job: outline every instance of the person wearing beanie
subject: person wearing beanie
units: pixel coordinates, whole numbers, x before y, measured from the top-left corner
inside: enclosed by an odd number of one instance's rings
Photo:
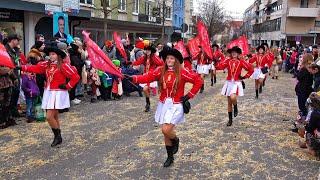
[[[261,45],[256,48],[257,53],[250,59],[249,58],[249,63],[251,64],[255,64],[255,67],[254,72],[252,77],[255,81],[255,85],[256,99],[260,98],[259,97],[259,94],[262,93],[262,85],[269,68],[269,60],[265,54],[265,47]]]
[[[121,78],[116,77],[113,79],[112,90],[112,96],[114,100],[120,100],[122,96],[123,92],[122,87],[122,83]],[[121,73],[121,64],[120,60],[119,60],[115,59],[117,60],[112,60],[113,63],[119,70]]]
[[[251,64],[250,64],[240,57],[242,53],[242,51],[239,47],[235,46],[227,51],[232,56],[224,61],[217,62],[216,69],[219,70],[223,70],[227,68],[228,72],[227,78],[225,83],[222,89],[221,93],[223,96],[227,96],[228,102],[228,110],[229,122],[228,120],[227,126],[231,126],[233,122],[233,116],[236,117],[238,116],[238,111],[237,98],[238,96],[242,96],[244,95],[241,80],[248,78],[252,75],[253,71]],[[243,69],[247,71],[246,75],[242,76],[241,77],[241,73]]]
[[[164,50],[163,54],[163,58],[165,62],[164,66],[157,67],[155,70],[143,75],[127,76],[125,75],[126,78],[135,83],[150,83],[154,81],[159,81],[159,88],[160,96],[158,106],[155,115],[155,121],[161,125],[161,129],[164,136],[165,145],[167,153],[167,158],[163,165],[164,167],[168,167],[172,165],[174,161],[174,155],[179,151],[179,145],[180,141],[176,134],[175,129],[177,125],[185,121],[184,116],[185,113],[188,113],[191,107],[189,101],[189,99],[193,98],[201,88],[203,81],[197,74],[191,71],[184,69],[182,65],[183,61],[183,57],[179,51],[175,49],[171,49],[169,50]],[[185,95],[185,87],[186,83],[190,83],[193,85],[190,91]]]
[[[80,78],[76,71],[69,64],[64,62],[63,60],[66,56],[66,53],[59,49],[56,43],[52,43],[51,45],[46,47],[44,51],[50,60],[41,62],[36,65],[30,65],[18,66],[15,68],[27,72],[41,74],[45,74],[47,82],[46,85],[42,101],[42,109],[46,109],[46,118],[49,124],[52,129],[54,135],[54,139],[50,147],[55,147],[59,146],[62,142],[61,129],[59,118],[59,114],[58,110],[69,108],[70,104],[68,91],[76,85]],[[69,81],[66,80],[69,79]]]
[[[145,52],[145,54],[135,61],[134,62],[128,61],[127,63],[130,65],[136,66],[140,65],[144,65],[144,74],[146,74],[155,70],[157,67],[165,65],[164,64],[164,62],[154,53],[156,53],[156,49],[152,45],[144,48]],[[157,82],[155,81],[153,82],[149,82],[145,84],[140,84],[140,85],[143,89],[146,99],[146,101],[145,112],[149,112],[151,104],[150,103],[150,88],[156,88],[157,86]]]

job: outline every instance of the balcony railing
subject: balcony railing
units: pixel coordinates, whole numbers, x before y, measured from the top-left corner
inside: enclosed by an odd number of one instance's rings
[[[286,16],[291,17],[304,17],[315,18],[319,16],[319,8],[304,8],[294,7],[290,7],[288,11],[288,15]]]

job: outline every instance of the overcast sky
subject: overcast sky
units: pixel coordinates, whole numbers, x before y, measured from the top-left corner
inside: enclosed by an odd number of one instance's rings
[[[240,14],[242,15],[244,13],[245,9],[249,7],[254,1],[255,0],[222,0],[222,3],[226,11],[231,12],[235,14]],[[197,6],[201,0],[194,0],[194,6],[197,13],[198,6]]]

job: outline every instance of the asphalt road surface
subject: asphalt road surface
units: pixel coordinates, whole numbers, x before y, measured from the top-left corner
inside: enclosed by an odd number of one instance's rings
[[[175,164],[169,168],[162,167],[166,154],[163,142],[163,137],[159,128],[154,122],[153,117],[158,97],[152,97],[152,113],[143,113],[145,98],[140,98],[137,93],[133,93],[131,97],[125,97],[120,101],[102,101],[92,104],[88,101],[71,108],[70,112],[61,116],[62,125],[63,145],[57,149],[51,148],[52,134],[47,123],[38,123],[26,124],[23,119],[18,125],[0,131],[0,179],[291,179],[318,179],[320,162],[298,147],[297,143],[300,139],[296,134],[291,132],[292,122],[296,117],[297,103],[294,91],[294,81],[289,74],[282,74],[279,80],[268,79],[265,89],[259,100],[255,99],[253,80],[246,80],[245,96],[239,99],[239,116],[235,119],[233,127],[227,127],[226,98],[220,95],[220,91],[224,82],[225,74],[221,73],[215,86],[211,88],[207,80],[205,92],[199,95],[193,100],[191,113],[186,116],[186,122],[177,128],[178,136],[180,137],[181,147],[175,158]]]

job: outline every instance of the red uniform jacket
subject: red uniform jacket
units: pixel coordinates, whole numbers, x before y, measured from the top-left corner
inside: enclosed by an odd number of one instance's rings
[[[257,55],[254,55],[250,60],[249,58],[249,63],[251,64],[255,63],[256,64],[256,68],[262,68],[266,66],[270,67],[271,67],[272,64],[269,66],[269,59],[267,55],[255,54]]]
[[[197,65],[205,65],[210,64],[210,60],[209,59],[205,54],[206,53],[200,53],[198,56],[197,61]]]
[[[275,57],[273,53],[269,51],[268,53],[267,51],[267,55],[266,53],[268,60],[268,66],[271,67],[273,63],[273,62],[275,59]]]
[[[192,64],[190,59],[184,59],[184,68],[190,71],[192,71]]]
[[[57,65],[57,64],[50,63],[47,61],[43,61],[45,62],[41,62],[36,65],[26,65],[22,66],[22,71],[29,72],[31,72],[39,74],[45,74],[46,76],[46,81],[45,88],[50,88],[50,90],[61,90],[58,85],[66,84],[66,87],[68,90],[72,88],[76,85],[80,78],[75,67],[71,66],[70,64],[66,63],[61,64],[61,68],[59,69]],[[71,80],[67,83],[67,78]]]
[[[227,80],[230,80],[239,81],[241,75],[242,69],[244,69],[248,72],[247,73],[244,77],[243,75],[244,78],[248,78],[252,75],[254,71],[252,65],[242,59],[227,59],[227,60],[220,62],[216,65],[216,69],[219,70],[228,69],[228,73]]]
[[[293,51],[291,56],[290,59],[290,64],[295,64],[296,63],[297,55],[298,57],[298,52],[294,51]]]
[[[167,98],[171,98],[173,99],[173,103],[177,104],[181,102],[180,98],[184,96],[184,94],[185,84],[188,82],[192,84],[193,84],[193,86],[191,90],[187,93],[188,97],[193,98],[200,89],[202,87],[203,81],[199,75],[191,71],[185,70],[187,69],[182,68],[181,71],[181,75],[179,84],[175,93],[173,92],[174,82],[176,81],[176,77],[173,70],[167,70],[164,76],[162,88],[160,91],[161,92],[160,97],[160,102],[164,103]],[[139,75],[133,76],[133,82],[136,83],[149,83],[155,81],[159,81],[161,77],[162,68],[165,68],[163,67],[159,67],[154,71],[150,72],[143,75]]]
[[[147,72],[155,70],[158,66],[163,66],[164,64],[164,63],[159,57],[154,54],[153,54],[150,59],[146,58],[146,56],[145,55],[140,57],[135,61],[131,64],[135,66],[142,65],[142,63],[145,67],[144,69],[144,73],[148,73]]]
[[[213,53],[213,61],[217,62],[222,61],[226,60],[225,59],[225,57],[223,53],[219,50],[215,51]]]

